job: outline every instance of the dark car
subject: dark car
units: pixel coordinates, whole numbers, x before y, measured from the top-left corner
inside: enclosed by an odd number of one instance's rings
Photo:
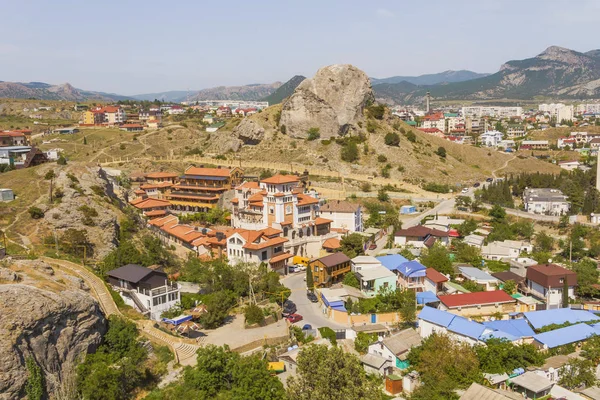
[[[493,182],[493,178],[490,177],[486,179],[486,182]]]
[[[318,299],[315,293],[311,291],[308,291],[307,293],[307,297],[311,302],[316,303],[318,302]]]
[[[295,323],[300,321],[303,319],[302,315],[293,313],[294,314],[291,314],[286,317],[289,322],[291,323]]]
[[[481,183],[477,182],[473,185],[473,187],[477,187],[476,188],[480,186],[480,184]]]
[[[312,328],[313,327],[309,324],[305,324],[302,328],[302,330],[311,330]]]
[[[292,302],[288,300],[288,301],[285,302],[282,313],[284,315],[282,316],[287,316],[296,312],[298,310],[297,309],[296,305]]]

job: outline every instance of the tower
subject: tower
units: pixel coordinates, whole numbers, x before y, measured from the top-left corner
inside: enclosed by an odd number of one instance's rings
[[[426,114],[429,114],[430,110],[430,94],[429,90],[426,94]]]
[[[600,190],[600,152],[599,150],[597,157],[597,169],[596,184],[596,188],[599,192]]]

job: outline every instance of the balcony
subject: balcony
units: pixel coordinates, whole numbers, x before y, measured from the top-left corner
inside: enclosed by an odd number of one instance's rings
[[[168,293],[174,292],[179,290],[179,286],[175,283],[172,283],[165,286],[154,289],[151,292],[151,297],[153,297],[161,295]]]

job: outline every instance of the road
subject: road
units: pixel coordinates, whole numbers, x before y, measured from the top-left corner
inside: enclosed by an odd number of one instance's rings
[[[327,326],[333,329],[342,329],[348,327],[330,320],[327,316],[322,313],[320,303],[313,303],[306,297],[306,283],[304,279],[306,275],[305,272],[301,272],[291,274],[284,278],[283,277],[282,283],[288,288],[292,290],[289,300],[291,300],[297,307],[297,314],[303,315],[303,320],[293,324],[301,327],[305,324],[310,324],[314,329],[321,327]]]

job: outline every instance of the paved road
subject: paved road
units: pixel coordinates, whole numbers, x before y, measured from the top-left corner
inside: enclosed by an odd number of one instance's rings
[[[297,309],[297,313],[303,316],[303,320],[295,324],[293,324],[301,327],[305,324],[310,324],[314,329],[321,327],[327,326],[333,329],[342,329],[348,327],[330,320],[327,316],[322,313],[319,303],[313,303],[306,297],[306,291],[305,272],[290,274],[281,281],[288,288],[292,289],[290,297],[290,300],[296,304]]]

